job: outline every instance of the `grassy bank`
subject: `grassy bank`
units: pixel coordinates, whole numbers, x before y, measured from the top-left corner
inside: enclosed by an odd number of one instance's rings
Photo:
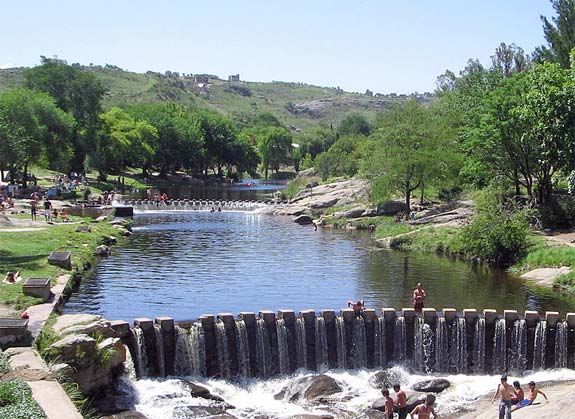
[[[82,221],[90,223],[91,233],[75,232],[78,223],[65,223],[35,228],[30,231],[11,231],[7,229],[0,231],[0,272],[19,271],[24,280],[14,284],[0,284],[0,303],[9,304],[13,306],[15,310],[20,310],[31,305],[42,303],[40,299],[24,296],[22,292],[22,283],[29,277],[49,277],[53,285],[58,276],[67,273],[77,276],[82,274],[93,265],[94,259],[92,255],[93,250],[101,243],[103,236],[119,236],[118,230],[107,223],[92,223],[87,218]],[[66,251],[72,253],[72,271],[67,271],[61,268],[48,264],[47,258],[52,251]],[[75,216],[73,220],[78,220]]]

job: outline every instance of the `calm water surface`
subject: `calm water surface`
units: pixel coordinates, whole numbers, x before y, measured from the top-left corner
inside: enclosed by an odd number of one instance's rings
[[[367,307],[410,307],[412,288],[419,281],[423,282],[428,294],[427,307],[453,307],[459,310],[470,307],[479,309],[556,310],[563,313],[575,310],[575,302],[550,290],[532,291],[519,279],[499,271],[474,267],[467,263],[429,254],[406,253],[375,248],[366,235],[334,230],[298,226],[287,218],[250,213],[228,212],[219,213],[166,211],[137,214],[134,219],[134,234],[130,239],[113,248],[112,256],[102,261],[91,279],[85,280],[66,305],[66,312],[91,312],[104,315],[108,319],[130,320],[137,317],[171,316],[179,320],[191,319],[209,313],[291,309],[341,309],[348,299],[365,299]]]

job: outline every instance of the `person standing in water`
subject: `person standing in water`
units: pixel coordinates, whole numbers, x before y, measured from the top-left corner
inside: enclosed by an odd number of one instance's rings
[[[424,289],[423,288],[421,283],[418,283],[416,287],[413,292],[413,307],[417,313],[421,313],[424,306],[424,300],[426,297],[426,293]]]
[[[433,418],[439,418],[439,415],[434,411],[433,406],[436,398],[432,395],[428,394],[426,398],[424,403],[418,405],[412,410],[410,414],[412,418],[415,418],[415,415],[417,415],[417,419],[431,419],[431,415],[433,415]]]
[[[405,392],[401,388],[399,383],[393,384],[393,388],[396,394],[395,407],[400,419],[407,419],[408,409],[406,405],[407,403],[407,396]]]
[[[500,399],[499,409],[498,410],[499,414],[498,419],[511,419],[511,405],[513,396],[517,397],[517,393],[513,387],[507,383],[507,376],[503,375],[500,379],[500,383],[498,386],[497,390],[492,399],[491,404],[499,395]]]

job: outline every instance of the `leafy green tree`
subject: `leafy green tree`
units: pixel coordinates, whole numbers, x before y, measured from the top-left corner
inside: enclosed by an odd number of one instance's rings
[[[337,132],[329,128],[318,126],[305,131],[297,135],[294,141],[300,145],[300,151],[302,156],[309,154],[312,159],[316,157],[319,154],[326,151],[334,144],[337,139]]]
[[[152,145],[159,138],[155,127],[145,121],[136,121],[125,111],[116,107],[101,115],[102,122],[95,149],[90,155],[91,159],[98,170],[101,179],[105,181],[107,173],[117,173],[128,165],[133,165],[137,167],[144,167],[153,156],[154,151]]]
[[[358,137],[352,136],[345,136],[340,138],[325,152],[318,154],[315,159],[315,169],[321,176],[324,181],[330,177],[337,176],[344,176],[349,177],[353,176],[357,173],[360,162],[362,156],[360,146],[362,140]],[[368,141],[364,139],[363,141]]]
[[[344,118],[340,123],[337,129],[338,133],[342,136],[350,136],[359,135],[368,136],[371,131],[371,125],[364,116],[354,113]]]
[[[273,127],[269,127],[260,131],[257,137],[258,150],[260,154],[264,172],[264,177],[268,180],[268,173],[270,169],[274,170],[278,173],[280,165],[289,163],[292,146],[292,134],[287,130],[283,128]]]
[[[24,86],[30,89],[46,92],[54,98],[58,107],[72,115],[76,122],[75,126],[70,138],[73,151],[73,157],[70,163],[71,169],[82,173],[85,156],[93,148],[98,130],[99,116],[101,109],[101,100],[105,91],[100,81],[93,75],[83,71],[76,67],[54,62],[42,57],[42,65],[24,71]]]
[[[575,47],[575,0],[550,0],[557,15],[553,17],[551,23],[546,17],[541,16],[543,27],[544,35],[548,45],[536,48],[534,55],[535,60],[539,62],[548,61],[559,63],[565,70],[571,66],[570,57],[571,50]]]
[[[29,164],[33,162],[47,161],[50,166],[56,169],[61,169],[62,161],[69,157],[68,139],[75,125],[73,117],[56,106],[53,98],[46,94],[23,89],[15,89],[0,94],[0,160],[2,168],[9,167],[13,173],[20,167],[23,171],[25,188]]]
[[[204,110],[196,110],[192,115],[194,121],[199,130],[204,147],[203,158],[203,163],[204,175],[208,177],[208,169],[214,169],[220,177],[222,174],[222,169],[226,164],[230,163],[227,158],[234,142],[236,141],[237,133],[229,120],[222,115],[217,113]]]
[[[452,162],[456,161],[457,144],[454,132],[447,126],[439,115],[434,114],[431,109],[425,108],[414,101],[409,101],[404,104],[398,104],[383,112],[378,118],[378,128],[372,136],[373,141],[367,144],[361,166],[361,173],[373,181],[372,193],[375,200],[382,200],[397,192],[403,194],[408,211],[410,210],[412,193],[418,189],[442,181],[447,174],[452,173],[449,169]]]

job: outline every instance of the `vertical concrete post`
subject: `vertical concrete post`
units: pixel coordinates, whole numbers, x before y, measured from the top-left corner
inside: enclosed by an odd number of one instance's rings
[[[485,322],[486,325],[490,325],[495,323],[498,315],[497,311],[492,309],[484,309],[483,311]]]
[[[296,338],[295,323],[295,312],[292,310],[287,310],[283,309],[278,311],[278,317],[283,320],[286,328],[288,351],[289,369],[288,367],[289,372],[294,372],[297,368]]]
[[[154,324],[152,320],[148,318],[138,318],[134,320],[134,325],[138,327],[142,330],[147,357],[147,363],[146,367],[150,376],[155,377],[159,376],[159,369],[157,357],[157,351],[156,338],[155,333]]]
[[[384,320],[385,324],[385,342],[386,360],[392,360],[395,348],[394,347],[394,342],[395,324],[397,313],[395,308],[382,308],[382,316]]]
[[[303,318],[306,338],[306,351],[307,363],[308,369],[313,370],[317,370],[316,354],[316,350],[315,321],[316,314],[314,310],[302,310],[300,313],[301,317]]]
[[[337,349],[337,343],[336,320],[336,314],[334,310],[322,310],[321,314],[323,317],[325,322],[327,343],[328,351],[328,358],[329,368],[338,368]]]
[[[220,372],[219,362],[217,354],[217,341],[215,327],[215,315],[207,314],[200,316],[200,321],[204,332],[206,367],[206,373],[208,377],[216,376]]]
[[[269,340],[269,344],[272,360],[272,369],[270,372],[271,376],[275,375],[279,373],[279,358],[277,336],[276,314],[272,311],[260,311],[260,316],[264,321],[268,334]]]
[[[239,371],[239,366],[237,346],[238,345],[237,338],[237,330],[234,316],[230,313],[219,313],[218,318],[224,325],[227,341],[227,349],[229,356],[230,365],[229,366],[231,375],[234,376],[238,375]]]
[[[175,361],[176,343],[175,326],[174,319],[169,317],[155,317],[155,323],[160,326],[164,348],[163,347],[164,355],[164,363],[165,361],[164,370],[167,375],[173,375],[175,372]]]
[[[457,316],[457,314],[456,309],[452,308],[443,308],[443,313],[445,320],[447,324],[451,324],[453,321]]]
[[[257,370],[256,347],[256,327],[257,329],[256,321],[256,317],[255,313],[251,312],[240,312],[240,318],[244,321],[246,329],[248,340],[249,353],[251,374],[253,377],[257,376]]]
[[[376,316],[375,309],[365,309],[362,314],[364,321],[365,328],[366,346],[366,364],[368,368],[373,368],[374,364],[375,338]]]

